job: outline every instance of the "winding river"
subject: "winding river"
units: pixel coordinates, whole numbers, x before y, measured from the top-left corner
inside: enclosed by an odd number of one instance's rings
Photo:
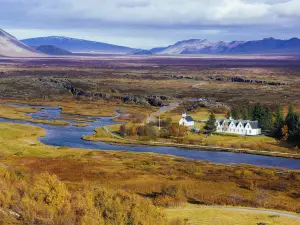
[[[300,170],[300,160],[298,159],[274,157],[270,156],[254,155],[242,153],[208,151],[197,149],[198,151],[189,149],[172,147],[151,146],[129,145],[119,145],[102,142],[94,142],[86,141],[81,139],[82,136],[90,135],[94,133],[94,129],[100,126],[115,124],[117,123],[112,120],[114,117],[87,117],[92,121],[86,123],[90,125],[86,127],[75,127],[74,124],[80,123],[72,120],[72,116],[63,114],[61,112],[61,108],[55,107],[32,106],[30,107],[40,109],[38,112],[29,114],[33,119],[54,120],[69,122],[69,126],[63,126],[49,125],[38,123],[33,123],[19,120],[15,120],[0,118],[0,122],[9,122],[21,124],[29,124],[41,127],[46,130],[46,136],[38,139],[44,144],[54,146],[63,146],[73,148],[78,148],[100,150],[126,150],[136,152],[150,152],[173,155],[195,160],[199,160],[222,164],[248,164],[258,166],[282,168],[296,170]],[[67,120],[63,117],[70,116]]]

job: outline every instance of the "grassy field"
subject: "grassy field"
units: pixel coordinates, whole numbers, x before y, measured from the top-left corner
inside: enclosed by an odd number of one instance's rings
[[[206,120],[209,118],[210,113],[211,113],[209,109],[205,108],[198,108],[198,109],[188,113],[189,116],[192,116],[195,121]],[[167,118],[171,118],[174,122],[180,120],[182,116],[182,111],[183,113],[184,109],[180,107],[172,111],[164,113],[162,116],[162,119]],[[216,113],[215,115],[217,119],[220,118],[225,118],[226,114],[226,112],[222,113]]]
[[[183,224],[190,225],[188,224],[199,225],[253,225],[262,223],[270,225],[295,225],[300,224],[300,220],[296,219],[290,218],[283,216],[272,215],[263,213],[251,212],[239,211],[239,209],[234,210],[233,208],[220,209],[208,207],[196,207],[192,205],[182,208],[171,208],[166,210],[169,221],[173,221],[174,225],[176,224]],[[241,210],[245,210],[243,207]]]

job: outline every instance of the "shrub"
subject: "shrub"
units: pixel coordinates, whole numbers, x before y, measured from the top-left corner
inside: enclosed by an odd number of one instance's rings
[[[135,225],[144,224],[155,224],[159,225],[162,224],[166,224],[166,219],[162,211],[153,206],[150,200],[142,198],[136,195],[129,194],[123,191],[119,191],[115,192],[103,189],[99,189],[96,193],[95,200],[95,206],[100,212],[103,217],[105,224],[120,225],[124,225],[131,224]]]
[[[169,222],[169,225],[183,225],[187,224],[184,220],[177,218],[178,219],[174,219]]]
[[[172,186],[168,186],[162,189],[161,192],[162,193],[157,194],[153,201],[155,205],[159,206],[168,207],[174,206],[178,206],[182,205],[186,203],[186,199],[184,196],[181,188],[177,186],[173,185]]]
[[[243,188],[250,190],[254,190],[256,187],[256,183],[254,181],[250,180],[242,180],[238,183],[240,183],[240,187]]]
[[[29,224],[52,225],[56,224],[67,225],[72,224],[76,225],[87,224],[128,225],[138,225],[142,224],[149,225],[155,224],[160,225],[166,224],[166,219],[164,213],[159,209],[155,207],[149,199],[145,199],[139,196],[122,191],[113,191],[100,188],[91,188],[89,184],[83,184],[78,187],[73,187],[71,192],[63,182],[59,181],[56,176],[45,173],[28,176],[26,173],[21,176],[14,172],[10,171],[0,171],[0,185],[1,189],[0,196],[0,207],[5,212],[12,211],[20,215],[18,223],[4,222],[4,224]],[[0,214],[0,224],[7,219]]]

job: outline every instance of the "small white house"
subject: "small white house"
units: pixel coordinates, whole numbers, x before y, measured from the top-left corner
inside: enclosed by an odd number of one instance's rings
[[[195,122],[191,116],[187,116],[187,115],[186,113],[182,113],[182,117],[180,121],[179,120],[179,125],[180,125],[188,127],[193,127],[195,124]]]
[[[235,134],[253,136],[260,135],[261,133],[261,128],[258,121],[242,120],[235,120],[231,118],[229,119],[218,119],[216,122],[217,130],[215,131],[222,133],[222,132],[227,133],[231,133]]]

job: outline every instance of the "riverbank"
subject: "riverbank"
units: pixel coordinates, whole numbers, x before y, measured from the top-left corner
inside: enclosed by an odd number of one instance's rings
[[[206,150],[224,152],[244,153],[249,154],[269,156],[291,158],[300,159],[300,154],[296,154],[284,152],[269,151],[259,150],[244,149],[238,148],[227,148],[215,146],[200,145],[186,144],[166,142],[154,141],[146,141],[124,138],[118,135],[116,131],[119,125],[114,125],[110,126],[106,126],[95,129],[95,134],[88,136],[83,136],[82,139],[84,140],[98,142],[96,141],[101,141],[111,143],[132,145],[133,144],[137,145],[160,146],[172,147],[185,148],[197,151]],[[110,128],[113,128],[114,131],[111,131]]]
[[[33,123],[22,120],[13,120],[0,118],[0,121],[5,122],[11,122],[19,124],[27,124],[36,125],[46,130],[46,135],[38,139],[45,144],[51,146],[57,146],[73,148],[81,148],[95,150],[129,150],[135,152],[152,152],[161,154],[177,156],[195,160],[206,161],[221,164],[248,164],[261,167],[269,167],[282,168],[294,170],[300,170],[299,159],[284,157],[277,157],[255,154],[250,155],[242,152],[231,152],[218,149],[218,151],[206,150],[204,148],[210,145],[203,145],[204,149],[200,147],[201,151],[194,151],[190,149],[199,149],[200,144],[197,146],[180,143],[181,146],[175,146],[174,143],[169,143],[167,141],[159,139],[150,146],[142,145],[148,143],[137,142],[128,144],[127,140],[121,138],[118,134],[120,123],[113,120],[117,117],[94,117],[87,127],[77,127],[78,122],[72,120],[69,114],[61,114],[61,108],[56,107],[42,107],[42,110],[28,114],[33,120],[48,119],[52,119],[57,118],[64,121],[62,118],[68,118],[71,120],[66,120],[71,124],[68,126],[62,126],[48,125],[40,123]],[[98,128],[98,131],[104,129],[100,136],[103,141],[93,142],[84,140],[82,137],[94,134],[94,130]],[[231,140],[231,137],[225,136],[222,137],[214,136],[214,140],[224,139]],[[115,130],[112,132],[105,127],[109,125],[115,126]],[[145,141],[150,139],[142,136],[140,141]],[[118,140],[118,144],[111,144],[114,140]],[[235,137],[234,142],[237,138],[240,142],[240,137]],[[195,137],[199,141],[200,135]],[[90,117],[86,117],[86,119],[90,119]],[[115,135],[115,137],[111,137],[111,135]],[[249,141],[253,141],[252,137]],[[166,143],[166,146],[161,145]],[[188,146],[185,149],[184,145]],[[37,106],[34,108],[41,108]]]

